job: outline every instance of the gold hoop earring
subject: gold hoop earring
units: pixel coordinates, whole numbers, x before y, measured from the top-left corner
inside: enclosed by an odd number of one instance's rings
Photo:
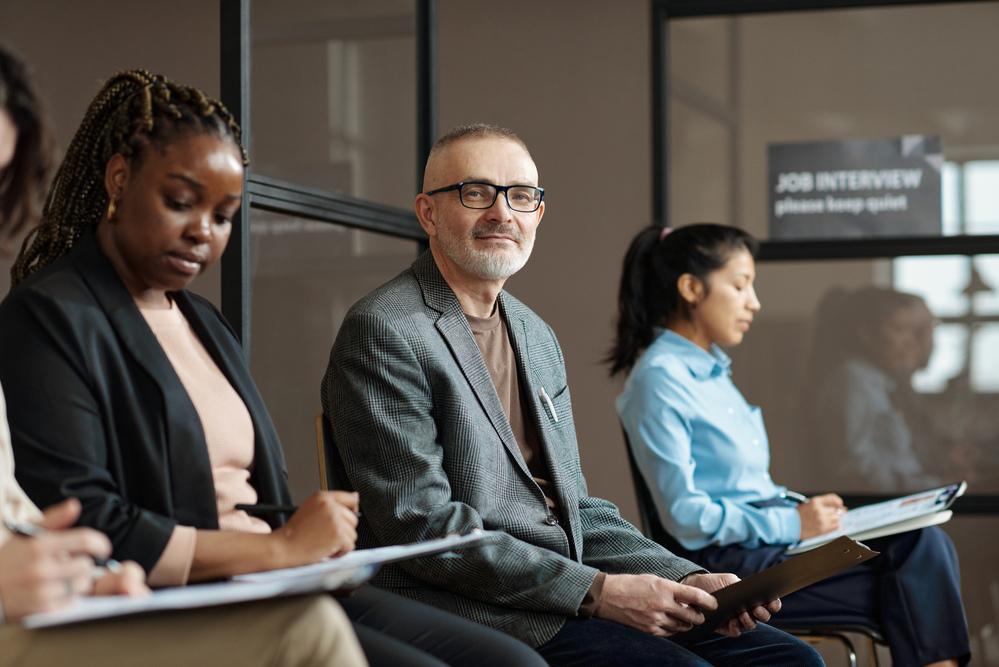
[[[117,202],[116,198],[112,197],[109,201],[106,213],[106,219],[110,222],[112,222],[116,213],[117,207]]]

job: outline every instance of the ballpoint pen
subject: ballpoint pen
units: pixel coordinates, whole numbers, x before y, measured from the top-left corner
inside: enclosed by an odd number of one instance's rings
[[[293,505],[265,504],[248,504],[240,503],[235,505],[235,510],[240,510],[252,515],[289,514],[293,514],[297,511],[298,507]],[[360,517],[361,511],[354,511],[355,516]]]
[[[12,534],[27,538],[32,538],[37,537],[47,532],[43,527],[30,523],[16,522],[9,519],[4,519],[3,523],[6,529]],[[102,568],[110,572],[118,572],[121,568],[120,562],[112,558],[108,558],[92,557],[94,564],[97,568]]]
[[[779,495],[786,499],[794,502],[800,504],[806,503],[809,499],[807,497],[799,493],[789,490],[785,490]]]

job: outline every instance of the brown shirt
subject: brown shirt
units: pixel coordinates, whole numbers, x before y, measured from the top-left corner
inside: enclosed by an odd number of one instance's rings
[[[500,313],[499,308],[495,308],[493,314],[486,319],[466,315],[475,338],[511,427],[521,453],[534,480],[540,488],[550,511],[557,516],[558,508],[536,426],[531,419],[524,416],[530,414],[520,387],[515,354],[511,344],[506,323]],[[598,608],[605,578],[604,572],[598,574],[577,611],[580,616],[592,616]]]
[[[489,318],[480,318],[466,315],[487,368],[524,460],[534,480],[542,491],[549,509],[557,515],[557,503],[555,499],[537,429],[531,420],[525,418],[525,414],[529,414],[520,389],[516,360],[505,323],[497,307]]]

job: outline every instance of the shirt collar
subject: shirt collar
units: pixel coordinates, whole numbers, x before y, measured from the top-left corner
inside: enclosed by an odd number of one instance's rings
[[[653,345],[678,357],[689,369],[693,377],[700,379],[706,379],[731,374],[731,358],[715,344],[711,345],[710,351],[706,351],[688,339],[669,329],[658,329],[659,334]]]

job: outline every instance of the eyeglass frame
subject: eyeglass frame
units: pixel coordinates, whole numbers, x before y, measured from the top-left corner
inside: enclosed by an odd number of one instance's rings
[[[525,213],[532,213],[539,210],[544,200],[545,189],[540,186],[525,184],[515,184],[503,186],[484,181],[462,181],[457,183],[422,193],[427,196],[431,196],[436,194],[453,191],[457,191],[459,195],[459,201],[463,207],[473,210],[487,210],[494,206],[500,193],[502,192],[507,205],[510,210]],[[466,205],[461,194],[461,189],[466,185],[484,185],[494,188],[496,192],[492,201],[488,206],[479,208]],[[508,196],[508,191],[513,188],[522,188],[524,187],[533,188],[539,191],[539,195],[536,207],[529,211],[514,208],[510,203]]]

